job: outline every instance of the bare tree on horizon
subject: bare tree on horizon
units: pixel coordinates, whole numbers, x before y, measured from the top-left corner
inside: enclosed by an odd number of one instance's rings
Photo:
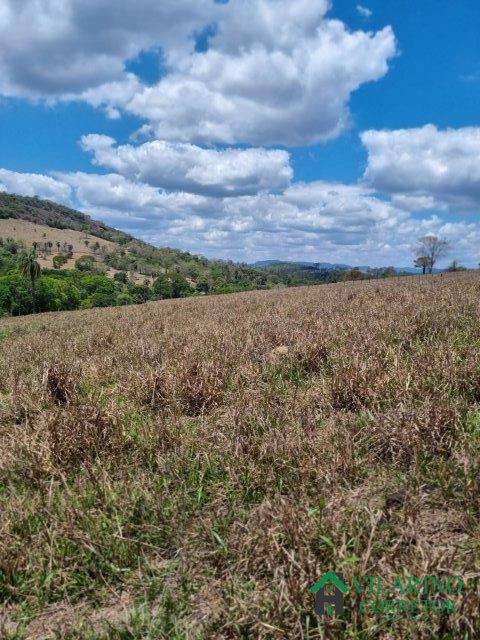
[[[418,240],[415,252],[417,257],[414,262],[415,266],[423,269],[424,274],[427,269],[428,273],[432,273],[434,266],[438,260],[446,255],[450,249],[450,246],[447,240],[439,238],[433,235],[426,235]]]

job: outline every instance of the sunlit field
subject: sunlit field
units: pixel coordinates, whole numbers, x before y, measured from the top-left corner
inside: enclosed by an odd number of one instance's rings
[[[1,638],[163,639],[474,638],[478,627],[480,468],[480,275],[472,273],[351,283],[149,303],[144,305],[0,319],[0,599],[3,603]],[[358,611],[347,598],[345,618],[323,622],[315,614],[310,586],[331,567],[351,577],[366,574],[461,575],[467,583],[454,614],[422,620],[388,620]]]

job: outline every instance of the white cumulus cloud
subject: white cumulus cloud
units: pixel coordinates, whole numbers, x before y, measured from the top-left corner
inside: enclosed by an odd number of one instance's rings
[[[50,97],[81,92],[123,78],[125,61],[138,55],[141,50],[162,46],[171,60],[194,49],[192,34],[213,20],[220,7],[211,0],[71,0],[0,0],[0,94],[33,97]]]
[[[119,118],[124,111],[146,120],[146,131],[153,132],[159,139],[197,143],[232,143],[301,145],[326,140],[336,136],[349,124],[349,96],[364,83],[381,79],[388,72],[388,61],[396,52],[395,38],[389,26],[377,32],[351,31],[340,21],[327,18],[330,3],[326,0],[230,0],[227,4],[208,0],[53,0],[0,0],[0,94],[54,100],[83,100],[96,107],[103,107],[111,118]],[[146,86],[134,74],[126,72],[126,63],[144,50],[159,50],[163,54],[165,75],[154,86]],[[210,26],[212,34],[206,51],[195,51],[195,36]]]
[[[377,190],[394,195],[397,202],[412,206],[417,204],[419,209],[435,208],[457,210],[477,210],[480,205],[480,127],[440,130],[435,126],[430,124],[420,128],[381,131],[373,130],[364,132],[361,137],[368,152],[368,162],[364,177],[365,182]]]
[[[23,174],[0,170],[0,185],[8,190],[46,196],[45,189],[49,185],[52,200],[70,195],[70,204],[97,218],[160,246],[174,246],[210,256],[245,261],[273,258],[316,261],[343,262],[376,266],[392,264],[403,266],[411,265],[415,238],[431,233],[447,238],[455,248],[447,259],[455,258],[472,266],[478,263],[476,249],[480,242],[480,230],[476,224],[463,221],[445,222],[435,214],[421,220],[413,218],[404,208],[375,195],[374,191],[362,185],[349,185],[319,181],[293,184],[282,193],[262,193],[232,197],[216,197],[177,191],[167,192],[115,173],[103,175],[83,172],[56,174],[52,177],[38,174]]]
[[[289,163],[289,154],[282,150],[267,150],[262,148],[240,149],[205,149],[191,144],[170,142],[157,140],[136,146],[128,145],[115,146],[115,141],[108,136],[93,134],[82,137],[81,141],[83,149],[93,152],[95,163],[113,170],[132,179],[166,190],[183,191],[218,196],[230,196],[252,194],[262,191],[281,191],[289,185],[294,173]]]
[[[395,38],[389,26],[376,33],[350,32],[342,22],[325,18],[326,3],[313,3],[309,0],[292,3],[288,0],[230,0],[207,52],[195,53],[185,58],[182,65],[163,78],[157,85],[145,88],[120,107],[149,121],[151,129],[158,138],[202,143],[206,142],[301,145],[322,141],[336,136],[349,124],[348,103],[351,93],[367,82],[380,79],[387,73],[389,60],[396,52]]]
[[[57,180],[47,175],[31,173],[21,173],[12,171],[5,169],[0,169],[0,191],[26,196],[35,196],[63,203],[68,204],[71,196],[71,190],[69,186],[62,181]]]

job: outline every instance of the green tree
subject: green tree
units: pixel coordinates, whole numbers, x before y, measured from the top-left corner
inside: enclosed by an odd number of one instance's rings
[[[344,271],[344,277],[343,279],[347,281],[356,280],[362,280],[366,278],[365,274],[357,267]]]
[[[449,272],[466,271],[466,267],[463,266],[459,264],[457,260],[453,260],[451,264],[447,267],[447,271]]]
[[[49,311],[70,310],[78,308],[80,301],[80,293],[77,287],[69,281],[56,276],[42,276],[38,282],[38,305],[40,310],[45,311]]]
[[[37,255],[35,249],[20,254],[19,263],[19,268],[21,273],[30,280],[32,288],[32,305],[33,313],[36,313],[36,282],[41,274],[41,267],[37,260]]]
[[[167,299],[173,297],[173,293],[171,281],[169,279],[165,274],[161,274],[154,282],[153,289],[155,297],[162,299]]]
[[[100,291],[110,294],[114,293],[116,289],[114,281],[104,275],[98,274],[85,274],[80,277],[78,281],[78,285],[82,292],[88,295]]]
[[[84,275],[77,283],[81,292],[82,299],[81,306],[83,308],[101,307],[112,306],[116,304],[116,299],[118,290],[113,280],[103,275]]]
[[[94,257],[89,255],[78,258],[75,262],[75,268],[80,271],[90,272],[95,270],[95,265],[96,261]]]
[[[128,293],[133,299],[136,304],[141,304],[146,302],[150,299],[151,293],[149,287],[144,284],[143,285],[135,284],[128,287]]]
[[[206,277],[203,277],[198,280],[196,288],[197,288],[197,291],[202,293],[207,294],[211,292],[211,285],[209,281]]]
[[[172,297],[175,298],[185,297],[191,294],[192,290],[186,278],[179,273],[174,272],[169,274],[168,275],[171,283],[172,289]]]
[[[53,265],[54,269],[59,269],[65,264],[68,262],[68,258],[64,255],[59,254],[53,257]]]
[[[29,289],[28,280],[16,272],[0,277],[0,311],[12,315],[23,315],[29,313],[31,309],[32,301],[31,291]]]
[[[162,274],[156,279],[153,285],[153,290],[155,297],[163,299],[185,297],[192,294],[192,288],[186,279],[182,274],[175,272],[167,272],[169,273]]]
[[[119,306],[134,304],[135,302],[134,298],[128,293],[124,292],[118,294],[116,300],[116,304]]]
[[[19,245],[15,240],[11,238],[7,238],[4,242],[3,245],[6,251],[8,251],[11,255],[15,255],[18,253]]]
[[[429,269],[431,265],[431,261],[429,257],[427,256],[418,256],[414,261],[414,265],[416,268],[420,268],[422,269],[422,273],[425,274],[428,267],[428,269]]]

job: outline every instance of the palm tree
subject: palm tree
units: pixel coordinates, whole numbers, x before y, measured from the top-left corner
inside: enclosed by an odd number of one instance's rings
[[[32,299],[33,313],[36,313],[36,281],[39,277],[41,273],[41,267],[37,260],[37,255],[35,249],[34,249],[24,253],[20,256],[19,263],[20,272],[25,276],[30,278],[32,286]]]

